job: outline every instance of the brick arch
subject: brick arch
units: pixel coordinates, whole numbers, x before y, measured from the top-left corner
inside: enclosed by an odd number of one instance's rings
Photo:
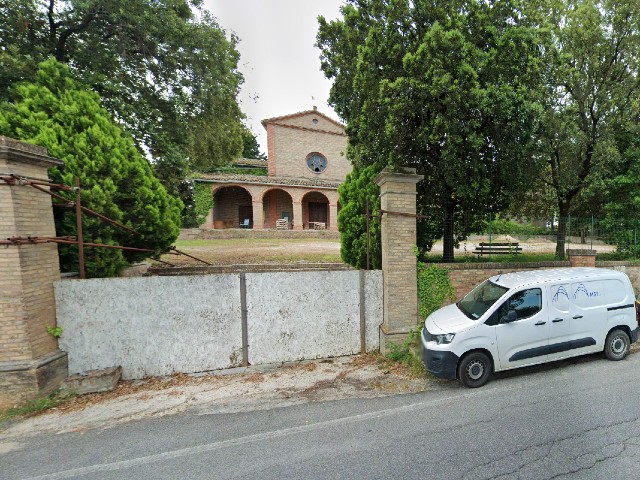
[[[264,228],[276,228],[276,221],[280,219],[288,219],[289,228],[293,228],[297,221],[294,209],[294,198],[291,192],[287,188],[274,187],[263,190],[261,199],[263,211],[263,218]]]
[[[309,200],[310,198],[314,199],[318,201],[322,201],[327,203],[331,203],[327,195],[323,192],[316,190],[309,190],[304,193],[302,197],[302,201]]]
[[[302,212],[304,228],[308,228],[312,229],[324,224],[324,228],[329,229],[336,219],[333,219],[330,210],[330,200],[326,194],[322,192],[314,190],[312,190],[305,193],[302,198]]]
[[[215,198],[216,193],[222,189],[233,188],[238,188],[246,191],[253,201],[260,196],[256,194],[255,189],[251,188],[247,185],[232,183],[227,184],[217,185],[212,187],[212,194]]]
[[[253,226],[253,195],[248,189],[240,185],[228,184],[230,185],[223,185],[212,188],[212,192],[214,203],[213,209],[211,214],[213,227],[217,229],[222,228],[238,228],[242,226],[249,228]],[[249,220],[248,225],[245,220]]]

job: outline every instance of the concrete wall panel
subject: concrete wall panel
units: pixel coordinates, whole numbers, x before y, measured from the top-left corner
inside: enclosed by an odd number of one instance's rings
[[[321,271],[319,272],[259,273],[247,274],[247,296],[249,351],[249,363],[256,364],[318,358],[354,354],[359,352],[359,273],[355,271],[333,272]]]
[[[58,325],[64,329],[59,348],[69,353],[69,370],[70,374],[122,365],[124,378],[136,378],[180,372],[189,373],[238,366],[241,361],[241,336],[239,276],[230,274],[217,275],[78,280],[59,281],[55,284]]]
[[[383,321],[383,274],[380,269],[375,271],[365,271],[365,298],[366,338],[365,340],[367,352],[379,350],[380,343],[379,328]]]
[[[59,281],[55,284],[58,323],[64,330],[60,343],[61,349],[69,353],[69,370],[71,374],[121,365],[126,379],[181,372],[190,373],[239,366],[242,361],[240,279],[239,274],[215,274],[198,276],[179,276]],[[249,362],[253,365],[355,354],[360,351],[359,271],[315,271],[311,272],[288,272],[246,273],[246,284]],[[366,343],[368,352],[379,347],[379,326],[382,321],[382,271],[365,272]]]

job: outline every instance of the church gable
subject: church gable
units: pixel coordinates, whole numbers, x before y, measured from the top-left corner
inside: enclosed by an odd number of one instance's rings
[[[343,181],[352,167],[345,155],[347,144],[347,140],[343,125],[318,111],[314,109],[289,115],[271,118],[261,121],[267,130],[268,154],[268,175],[280,177],[315,179],[326,181]]]
[[[319,112],[315,109],[290,115],[263,120],[262,123],[265,127],[269,124],[286,127],[305,129],[331,133],[341,135],[345,135],[343,125],[327,116]]]

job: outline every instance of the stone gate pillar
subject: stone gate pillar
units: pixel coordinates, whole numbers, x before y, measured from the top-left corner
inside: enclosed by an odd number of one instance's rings
[[[61,385],[67,374],[67,355],[59,350],[56,338],[47,332],[46,327],[56,325],[53,282],[60,279],[59,263],[56,243],[42,244],[0,245],[0,407],[10,406],[28,399],[49,394]],[[29,186],[0,181],[0,240],[15,237],[40,236],[55,237],[51,197]],[[58,160],[48,157],[46,149],[0,136],[0,177],[6,177],[11,174],[48,181],[47,168],[64,163]]]
[[[380,187],[381,210],[391,212],[383,214],[381,221],[382,262],[384,295],[383,304],[383,321],[380,332],[380,352],[384,354],[389,350],[388,343],[402,344],[409,331],[417,326],[418,321],[417,282],[417,261],[414,251],[416,240],[416,196],[416,184],[424,178],[413,169],[406,168],[397,173],[384,170],[374,180]],[[411,214],[406,216],[397,213]]]

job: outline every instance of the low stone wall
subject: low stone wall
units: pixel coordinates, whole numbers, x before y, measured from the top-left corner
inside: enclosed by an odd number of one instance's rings
[[[640,296],[640,264],[636,263],[627,262],[611,261],[603,261],[599,262],[596,262],[596,267],[605,268],[622,271],[626,273],[630,279],[636,295],[636,297]]]
[[[69,374],[121,365],[124,379],[179,373],[190,373],[234,367],[242,365],[244,345],[251,365],[355,354],[360,351],[361,305],[364,309],[366,351],[379,349],[378,329],[382,321],[382,273],[378,271],[363,272],[364,297],[360,297],[360,271],[318,271],[314,272],[285,272],[75,280],[58,281],[55,286],[58,325],[64,328],[59,347],[69,354]],[[243,304],[246,309],[246,344],[243,345]]]
[[[179,240],[216,239],[251,238],[316,238],[339,239],[341,234],[338,231],[324,230],[287,230],[265,229],[259,230],[235,228],[223,229],[205,229],[195,228],[193,229],[181,229],[180,233]]]
[[[552,261],[550,262],[502,263],[479,263],[457,264],[438,264],[438,266],[449,270],[449,277],[455,291],[456,301],[465,295],[475,286],[490,277],[502,273],[543,269],[570,267],[569,261]],[[626,262],[601,261],[596,263],[596,267],[601,268],[606,268],[623,271],[629,276],[637,297],[640,293],[640,265],[636,263]]]

